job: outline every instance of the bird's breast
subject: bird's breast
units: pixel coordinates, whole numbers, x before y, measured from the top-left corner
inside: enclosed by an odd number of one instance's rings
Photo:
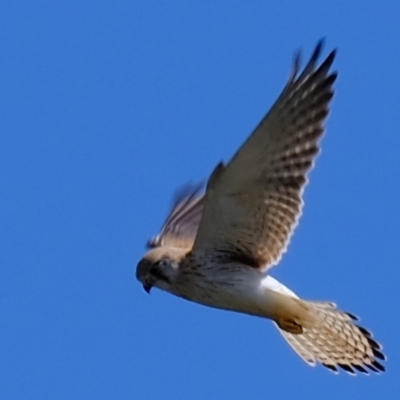
[[[171,288],[173,293],[178,296],[197,303],[211,307],[261,316],[265,316],[265,300],[264,296],[265,288],[262,286],[263,274],[253,268],[241,265],[231,264],[226,265],[210,265],[193,268],[182,269],[180,275]]]

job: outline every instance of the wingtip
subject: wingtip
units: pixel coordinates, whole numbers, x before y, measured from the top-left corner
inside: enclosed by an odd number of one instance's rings
[[[299,49],[294,53],[293,60],[292,68],[289,79],[290,82],[293,82],[298,74],[300,70],[301,64],[301,50]]]
[[[309,60],[301,73],[300,74],[301,66],[301,58],[302,53],[301,50],[295,51],[293,59],[293,64],[289,79],[289,84],[297,80],[300,80],[316,70],[318,61],[321,56],[325,43],[325,37],[318,40],[310,57]],[[327,72],[330,68],[333,63],[336,56],[337,50],[335,49],[331,51],[318,68],[318,71],[323,72],[323,71]],[[335,81],[338,73],[332,73],[331,75]]]
[[[311,59],[312,60],[316,61],[319,57],[322,51],[325,44],[325,38],[320,38],[322,39],[319,39],[316,45],[312,54]]]

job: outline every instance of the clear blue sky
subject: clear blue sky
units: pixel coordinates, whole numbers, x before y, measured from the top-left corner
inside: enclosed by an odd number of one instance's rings
[[[373,2],[303,1],[106,2],[98,1],[1,2],[0,13],[0,399],[15,399],[361,399],[398,398],[400,391],[399,366],[400,278],[400,132],[399,125],[400,69],[400,3],[393,1]],[[221,159],[228,160],[275,100],[289,75],[294,50],[302,47],[305,60],[320,37],[326,37],[325,55],[333,48],[339,48],[335,68],[340,73],[322,151],[306,192],[305,214],[282,264],[271,273],[305,298],[334,300],[344,309],[361,316],[363,325],[372,330],[388,354],[387,372],[380,376],[335,376],[323,368],[309,368],[291,350],[269,321],[201,307],[154,290],[149,297],[134,277],[135,264],[142,257],[146,240],[157,232],[169,208],[173,192],[186,182],[203,180]]]

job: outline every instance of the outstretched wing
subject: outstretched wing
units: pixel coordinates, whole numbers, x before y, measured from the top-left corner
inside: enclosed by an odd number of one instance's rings
[[[193,186],[192,184],[184,187],[176,194],[171,211],[163,225],[159,234],[148,241],[147,247],[151,248],[163,246],[178,247],[191,249],[193,245],[200,221],[203,210],[203,201],[204,197],[202,193],[202,185]]]
[[[206,252],[209,256],[214,255],[220,260],[237,260],[262,270],[266,270],[277,263],[285,250],[301,213],[303,203],[302,196],[308,173],[319,150],[319,141],[324,131],[324,121],[328,114],[330,101],[333,96],[333,84],[338,74],[329,72],[335,56],[335,51],[331,52],[321,64],[317,65],[322,46],[322,41],[316,47],[305,69],[299,74],[300,55],[296,55],[291,76],[279,98],[255,130],[227,165],[219,164],[211,176],[207,185],[203,215],[192,252]]]

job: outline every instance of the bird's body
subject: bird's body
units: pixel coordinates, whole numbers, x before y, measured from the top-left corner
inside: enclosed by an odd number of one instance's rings
[[[159,235],[149,242],[150,250],[138,264],[136,275],[148,293],[153,286],[182,298],[210,307],[238,312],[273,320],[283,336],[296,352],[310,365],[320,363],[334,371],[339,367],[353,374],[357,371],[367,373],[367,369],[377,372],[385,370],[377,359],[384,360],[380,345],[373,339],[370,332],[354,323],[357,318],[351,314],[338,310],[333,302],[317,302],[302,300],[292,291],[269,275],[269,269],[278,263],[287,246],[300,217],[303,205],[302,197],[308,173],[319,150],[319,141],[324,131],[323,123],[328,113],[336,74],[328,72],[336,55],[333,51],[319,67],[317,61],[321,51],[320,42],[303,72],[299,74],[299,55],[295,60],[293,71],[279,99],[228,164],[219,163],[208,180],[205,195],[200,194],[198,189],[188,190],[179,195]]]
[[[187,259],[184,259],[181,265],[181,272],[178,277],[173,286],[173,291],[176,295],[207,306],[265,317],[271,317],[269,303],[266,291],[262,284],[262,282],[265,276],[254,268],[231,262],[224,265],[205,259],[193,259],[190,254]]]
[[[238,312],[271,319],[275,319],[284,315],[290,316],[298,314],[305,318],[305,313],[294,299],[296,295],[273,278],[252,267],[233,262],[222,265],[217,260],[213,261],[206,258],[194,259],[193,255],[189,254],[182,259],[179,265],[179,273],[171,283],[162,282],[159,288],[180,297],[209,307]]]

